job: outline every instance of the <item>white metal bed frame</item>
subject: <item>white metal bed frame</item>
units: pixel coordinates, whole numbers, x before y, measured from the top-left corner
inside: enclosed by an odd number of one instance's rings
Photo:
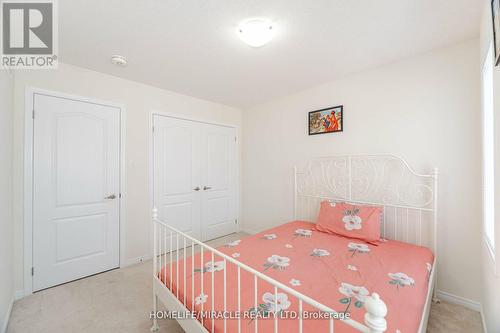
[[[382,238],[403,241],[432,248],[435,257],[431,272],[426,300],[420,323],[419,333],[425,333],[433,295],[436,291],[437,236],[437,207],[438,169],[434,167],[433,174],[417,174],[405,160],[393,155],[350,155],[314,159],[301,168],[294,167],[294,218],[312,221],[316,219],[320,201],[325,200],[382,206],[384,211],[381,227]],[[195,247],[198,246],[202,256],[201,264],[203,268],[203,251],[211,253],[212,263],[215,255],[224,261],[223,298],[225,307],[219,310],[226,311],[226,268],[228,263],[237,266],[238,290],[238,310],[240,311],[241,292],[240,275],[242,269],[254,276],[255,303],[257,307],[257,279],[264,280],[273,286],[275,295],[282,291],[298,299],[299,305],[299,314],[297,321],[299,333],[303,332],[301,312],[305,303],[321,312],[336,314],[336,311],[260,272],[159,220],[157,207],[154,207],[152,217],[154,231],[153,284],[153,307],[156,314],[159,299],[171,311],[188,311],[188,301],[194,309],[194,292],[191,300],[179,299],[178,288],[176,294],[163,283],[158,276],[162,267],[166,265],[168,254],[171,263],[175,261],[176,269],[176,281],[172,275],[172,265],[170,265],[170,275],[177,285],[179,280],[179,267],[184,270],[184,286],[186,286],[186,262],[191,255],[193,271]],[[366,333],[383,333],[387,328],[386,319],[387,307],[378,294],[374,293],[366,301],[364,307],[366,311],[363,324],[351,319],[340,320],[341,324],[329,318],[329,332],[333,333],[336,325],[349,325],[356,331]],[[210,331],[203,326],[203,320],[187,318],[178,322],[187,333],[203,333],[214,332],[214,320]],[[279,317],[274,319],[274,333],[279,332]],[[152,332],[159,329],[157,318],[153,317]],[[238,319],[238,333],[241,333],[241,319]],[[213,270],[211,288],[213,296],[214,287]],[[200,280],[202,294],[204,292],[203,279]],[[224,319],[224,333],[226,333],[226,319]],[[191,287],[194,291],[194,278]],[[257,323],[254,332],[258,333]],[[214,305],[212,296],[212,310]]]

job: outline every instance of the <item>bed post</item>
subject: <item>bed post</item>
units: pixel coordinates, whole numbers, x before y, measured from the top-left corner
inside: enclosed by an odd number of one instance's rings
[[[158,218],[158,210],[155,205],[152,210],[153,235],[153,284],[157,273],[157,250],[156,246],[157,242],[157,224],[156,222]],[[153,319],[153,325],[150,331],[155,332],[159,330],[159,327],[157,317],[158,301],[158,297],[155,292],[153,286],[153,312],[154,310]]]
[[[364,305],[366,312],[364,317],[365,323],[368,327],[370,329],[370,333],[382,333],[386,331],[387,327],[387,323],[385,317],[387,314],[387,309],[386,304],[382,301],[377,293],[372,293],[372,295],[367,298]]]
[[[434,282],[433,299],[432,299],[435,303],[439,303],[440,301],[437,296],[437,287],[438,289],[437,282],[438,277],[437,274],[437,260],[438,252],[437,235],[438,229],[437,225],[438,215],[438,181],[439,169],[435,166],[433,175],[434,185],[434,191],[433,195],[434,200],[433,205],[433,218],[434,244],[433,242],[434,248],[434,257],[436,258],[434,267],[431,268],[434,270],[434,277],[435,281]]]
[[[298,202],[297,194],[298,196],[297,189],[297,168],[295,165],[294,170],[294,220],[297,220],[298,216],[298,206],[297,208],[298,203],[297,200]]]

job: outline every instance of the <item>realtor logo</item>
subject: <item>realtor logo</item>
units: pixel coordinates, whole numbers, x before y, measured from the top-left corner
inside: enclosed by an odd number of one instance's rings
[[[57,16],[55,0],[39,0],[26,2],[10,0],[4,0],[1,5],[2,31],[1,35],[2,39],[2,49],[0,66],[4,68],[44,69],[57,67]]]

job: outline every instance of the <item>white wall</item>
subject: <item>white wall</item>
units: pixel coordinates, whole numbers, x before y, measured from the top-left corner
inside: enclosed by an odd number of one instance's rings
[[[485,242],[481,238],[481,244],[482,266],[481,275],[483,315],[488,332],[500,332],[500,249],[500,211],[496,207],[495,218],[496,262],[493,261]],[[500,115],[500,66],[495,68],[494,75],[494,88],[495,130],[496,134],[495,151],[495,189],[496,203],[500,197],[500,152]],[[482,70],[482,65],[488,51],[489,46],[493,39],[490,4],[491,0],[483,0],[484,8],[481,30],[480,47],[480,66],[479,70]],[[495,275],[495,268],[497,273]]]
[[[13,232],[14,226],[12,216],[12,138],[13,106],[12,100],[13,96],[13,79],[11,74],[5,70],[0,70],[0,332],[4,332],[14,297],[13,254]]]
[[[131,262],[140,257],[147,257],[150,253],[149,233],[151,224],[150,220],[148,148],[150,132],[149,119],[151,110],[187,115],[204,120],[236,125],[241,134],[241,112],[237,109],[179,94],[77,67],[61,64],[58,70],[48,71],[41,70],[28,72],[20,71],[15,75],[14,164],[14,204],[16,263],[16,290],[23,290],[23,155],[24,133],[24,107],[25,87],[31,86],[91,98],[124,104],[126,111],[126,188],[125,193],[126,203],[125,262]]]
[[[339,154],[392,153],[404,157],[417,171],[431,172],[433,166],[440,167],[439,222],[439,289],[468,299],[480,300],[479,276],[480,234],[480,183],[481,179],[480,107],[478,40],[472,41],[441,49],[369,71],[360,73],[261,105],[244,111],[243,170],[243,224],[245,229],[252,232],[268,228],[291,220],[293,216],[293,189],[292,166],[309,158]],[[307,136],[307,112],[340,104],[344,105],[344,133]]]

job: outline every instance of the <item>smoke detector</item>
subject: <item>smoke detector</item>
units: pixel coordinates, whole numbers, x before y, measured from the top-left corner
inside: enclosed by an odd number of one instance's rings
[[[124,67],[126,66],[128,62],[126,58],[126,57],[119,55],[113,55],[111,58],[111,62],[116,65],[119,66]]]

